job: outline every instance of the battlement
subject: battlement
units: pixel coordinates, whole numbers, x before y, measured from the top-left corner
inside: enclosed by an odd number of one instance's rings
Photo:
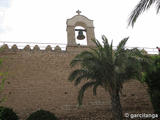
[[[1,44],[0,57],[3,61],[0,68],[0,71],[8,73],[7,78],[5,82],[5,88],[3,92],[2,90],[2,95],[7,96],[7,100],[1,105],[9,107],[14,109],[14,110],[22,120],[25,120],[29,114],[39,109],[43,109],[48,110],[54,113],[58,116],[65,116],[68,114],[74,114],[86,110],[90,110],[103,109],[110,108],[110,99],[108,93],[101,88],[99,88],[97,92],[97,96],[92,96],[92,88],[86,91],[83,102],[83,106],[81,108],[77,108],[77,97],[80,86],[76,87],[73,85],[75,84],[68,81],[69,74],[75,69],[70,67],[70,63],[75,56],[80,52],[90,48],[87,46],[78,45],[67,46],[67,45],[46,43],[45,44],[35,43],[22,43],[9,43]],[[124,108],[129,106],[129,109],[135,109],[136,107],[131,106],[130,101],[137,106],[141,106],[136,102],[138,97],[140,103],[147,103],[146,105],[142,105],[141,109],[146,110],[152,110],[151,104],[149,101],[149,97],[146,91],[147,88],[142,85],[137,81],[131,81],[130,83],[126,83],[124,87],[124,93],[126,97],[121,97],[122,103]],[[114,46],[113,49],[117,49]],[[82,81],[82,84],[86,81]],[[142,47],[138,49],[143,49]],[[134,94],[134,96],[131,95]]]
[[[5,44],[1,46],[3,52],[4,51],[9,51],[13,52],[24,51],[62,51],[61,47],[57,45],[58,46],[54,47],[54,49],[50,46],[52,45],[47,45],[44,50],[41,50],[39,46],[37,45],[35,45],[31,50],[31,46],[30,45],[26,45],[23,49],[19,49],[16,44],[12,45],[10,49],[9,46],[6,44]]]
[[[87,90],[84,96],[83,105],[81,108],[77,108],[77,98],[79,89],[81,85],[85,83],[85,79],[80,86],[75,87],[74,84],[68,81],[69,74],[72,72],[74,68],[71,68],[70,65],[71,60],[76,56],[78,52],[89,48],[86,46],[67,46],[65,51],[61,49],[57,46],[53,50],[51,46],[47,46],[43,51],[37,44],[32,48],[27,44],[23,49],[19,49],[16,44],[8,47],[8,44],[4,44],[0,53],[0,57],[3,61],[0,68],[0,71],[8,73],[7,78],[5,82],[5,87],[1,94],[8,99],[1,105],[12,108],[18,115],[22,120],[24,120],[33,112],[40,109],[44,109],[52,112],[56,114],[56,116],[65,116],[69,114],[74,114],[86,110],[107,109],[109,110],[111,108],[110,103],[111,102],[108,93],[101,88],[98,88],[97,92],[97,96],[93,96],[91,88]],[[140,105],[142,110],[150,110],[152,107],[149,101],[149,97],[144,86],[137,81],[131,81],[130,83],[126,83],[125,88],[123,92],[125,97],[121,97],[123,108],[133,109],[137,110]],[[145,103],[145,105],[138,104],[140,103]],[[140,100],[141,102],[136,103]]]
[[[58,45],[53,43],[35,43],[37,44],[33,43],[35,44],[31,43],[27,44],[23,42],[15,42],[11,43],[13,42],[7,42],[9,43],[1,44],[0,47],[1,51],[0,52],[22,52],[20,51],[29,52],[60,52],[58,53],[63,52],[78,52],[83,50],[87,50],[88,48],[88,46],[82,45],[76,44],[78,45],[70,46],[65,45],[67,44],[62,44]],[[13,44],[16,43],[18,44]]]
[[[67,44],[57,43],[37,43],[29,42],[31,43],[23,42],[0,42],[1,43],[0,46],[1,50],[2,48],[1,52],[19,52],[19,51],[34,52],[39,51],[46,52],[44,51],[49,52],[78,52],[84,50],[88,50],[89,46],[77,44],[78,45],[67,46]],[[137,48],[144,51],[145,52],[149,54],[158,54],[158,50],[156,48],[140,47],[136,47]],[[125,47],[128,49],[131,49],[135,47]],[[116,49],[116,46],[113,46],[113,49]]]

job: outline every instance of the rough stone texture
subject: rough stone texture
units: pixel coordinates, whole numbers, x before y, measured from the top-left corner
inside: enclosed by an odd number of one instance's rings
[[[59,46],[58,47],[57,45],[54,49],[54,51],[59,51],[60,53],[61,49]]]
[[[68,77],[73,68],[71,69],[69,65],[70,62],[75,55],[81,51],[89,48],[81,46],[79,47],[67,47],[67,51],[56,52],[54,51],[38,51],[36,52],[32,50],[30,51],[19,50],[18,52],[10,51],[0,52],[0,58],[3,58],[3,63],[1,67],[0,66],[0,71],[8,72],[8,76],[5,84],[5,88],[2,95],[7,97],[7,101],[2,104],[4,105],[13,108],[14,110],[21,118],[23,120],[31,113],[39,109],[43,109],[48,110],[56,114],[62,120],[77,120],[81,118],[81,120],[92,120],[93,116],[97,117],[97,120],[107,120],[106,115],[111,117],[111,110],[110,99],[107,92],[105,92],[102,88],[98,88],[97,96],[96,97],[92,95],[92,90],[90,89],[85,93],[83,104],[81,108],[77,107],[77,95],[81,85],[77,87],[73,86],[75,84],[68,81]],[[152,113],[152,107],[146,90],[147,86],[142,84],[135,80],[131,80],[124,85],[123,95],[121,95],[121,99],[122,105],[124,112],[129,112],[133,113],[140,112],[144,113],[147,112]]]
[[[38,45],[35,45],[33,49],[35,51],[40,51],[40,49]]]
[[[29,45],[27,45],[24,47],[24,51],[31,51],[31,49]]]
[[[1,46],[1,51],[5,52],[9,51],[9,48],[7,44],[5,44]]]
[[[75,16],[73,16],[72,18],[69,19],[67,19],[67,22],[66,22],[68,26],[75,26],[75,25],[78,25],[79,26],[79,25],[84,27],[93,27],[93,20],[88,19],[88,18],[82,15],[75,15]],[[77,22],[79,22],[77,23]],[[79,23],[79,24],[78,24]],[[82,23],[83,23],[83,24]]]
[[[52,51],[52,47],[49,45],[44,49],[47,51]]]
[[[67,23],[67,30],[66,28],[67,32],[67,36],[68,46],[75,46],[77,45],[75,41],[75,28],[76,26],[80,26],[84,28],[85,30],[86,28],[86,33],[87,37],[86,35],[87,41],[87,45],[90,46],[95,46],[95,45],[92,40],[93,39],[95,39],[95,35],[94,31],[93,20],[91,20],[86,17],[82,15],[74,15],[76,16],[71,17],[73,18],[67,19],[66,25]]]
[[[15,52],[19,50],[18,49],[16,45],[14,44],[11,49],[13,49],[11,50]]]

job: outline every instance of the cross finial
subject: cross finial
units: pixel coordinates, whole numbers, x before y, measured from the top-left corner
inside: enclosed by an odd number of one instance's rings
[[[78,10],[76,12],[79,16],[81,12],[82,11]]]

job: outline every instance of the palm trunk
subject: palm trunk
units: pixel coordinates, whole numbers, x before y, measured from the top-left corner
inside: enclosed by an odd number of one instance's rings
[[[113,120],[123,120],[122,107],[121,106],[119,92],[117,91],[113,91],[115,92],[110,93],[111,99],[112,110],[112,114]]]

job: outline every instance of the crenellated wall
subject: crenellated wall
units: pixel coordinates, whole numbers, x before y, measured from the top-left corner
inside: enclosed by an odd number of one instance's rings
[[[9,48],[7,44],[5,44],[1,46],[2,50],[0,50],[4,52],[5,51],[9,52],[9,51],[13,52],[24,51],[41,51],[39,46],[37,45],[34,46],[32,50],[30,46],[31,45],[27,45],[22,49],[18,49],[17,45],[15,44],[10,47],[12,48]],[[52,45],[47,45],[49,46],[46,46],[45,50],[42,51],[62,51],[60,47],[57,45],[53,50],[51,46]]]
[[[42,50],[36,45],[32,50],[29,45],[23,49],[19,49],[14,44],[10,50],[7,45],[4,45],[0,53],[0,58],[3,58],[3,63],[0,67],[0,71],[8,72],[7,79],[5,83],[5,88],[2,95],[7,97],[7,100],[2,104],[4,105],[13,108],[23,120],[25,118],[31,113],[39,109],[44,109],[53,112],[58,116],[63,116],[75,114],[79,112],[87,110],[102,109],[111,109],[110,103],[110,99],[107,92],[106,92],[101,88],[98,89],[98,92],[96,97],[92,95],[92,90],[90,89],[87,91],[84,97],[84,105],[80,108],[77,107],[77,97],[78,91],[81,85],[77,87],[73,86],[75,84],[68,81],[68,77],[70,73],[74,68],[70,68],[69,64],[73,57],[81,51],[89,49],[85,46],[79,46],[67,47],[66,51],[62,51],[57,45],[53,51],[51,46],[47,46],[46,50]],[[121,100],[124,111],[132,111],[136,112],[137,108],[143,112],[152,111],[152,107],[146,90],[147,87],[134,80],[132,80],[124,85],[123,95],[121,95]]]

